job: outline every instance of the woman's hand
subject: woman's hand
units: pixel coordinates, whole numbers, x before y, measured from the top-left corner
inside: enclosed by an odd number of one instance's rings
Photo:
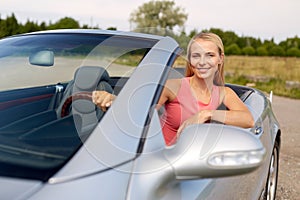
[[[112,94],[105,91],[93,91],[92,96],[93,103],[94,103],[99,107],[100,107],[103,112],[105,112],[106,111],[108,107],[110,107],[113,101],[116,97],[116,96]]]
[[[207,121],[211,120],[213,111],[211,110],[202,110],[186,120],[182,123],[178,129],[177,134],[177,138],[179,137],[184,128],[185,128],[189,125],[194,124],[201,124],[206,122]]]

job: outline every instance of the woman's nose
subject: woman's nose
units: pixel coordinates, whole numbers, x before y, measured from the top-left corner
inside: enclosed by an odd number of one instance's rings
[[[201,56],[199,60],[199,65],[205,65],[207,61],[206,60],[205,56]]]

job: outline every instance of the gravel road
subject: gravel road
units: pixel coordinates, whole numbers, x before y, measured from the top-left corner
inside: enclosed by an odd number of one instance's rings
[[[273,99],[273,109],[276,116],[281,126],[282,135],[281,136],[281,145],[279,165],[279,176],[277,188],[277,192],[276,199],[281,200],[296,200],[300,199],[300,182],[299,178],[300,168],[300,100],[296,100],[282,97],[274,96]]]

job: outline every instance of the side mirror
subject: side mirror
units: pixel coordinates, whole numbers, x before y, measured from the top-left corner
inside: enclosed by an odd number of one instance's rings
[[[29,63],[33,65],[42,66],[53,66],[54,64],[54,52],[49,50],[41,50],[43,51],[39,51],[30,55],[29,59]]]
[[[250,132],[245,129],[219,124],[198,124],[187,127],[183,132],[175,145],[169,148],[165,149],[165,156],[171,165],[177,179],[193,179],[206,178],[221,177],[244,174],[256,170],[262,163],[265,156],[265,150],[261,142]]]

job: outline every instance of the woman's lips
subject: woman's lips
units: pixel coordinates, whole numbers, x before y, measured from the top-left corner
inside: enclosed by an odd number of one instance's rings
[[[199,71],[201,73],[205,73],[212,68],[210,67],[206,68],[202,67],[198,68],[196,68],[198,72]]]

